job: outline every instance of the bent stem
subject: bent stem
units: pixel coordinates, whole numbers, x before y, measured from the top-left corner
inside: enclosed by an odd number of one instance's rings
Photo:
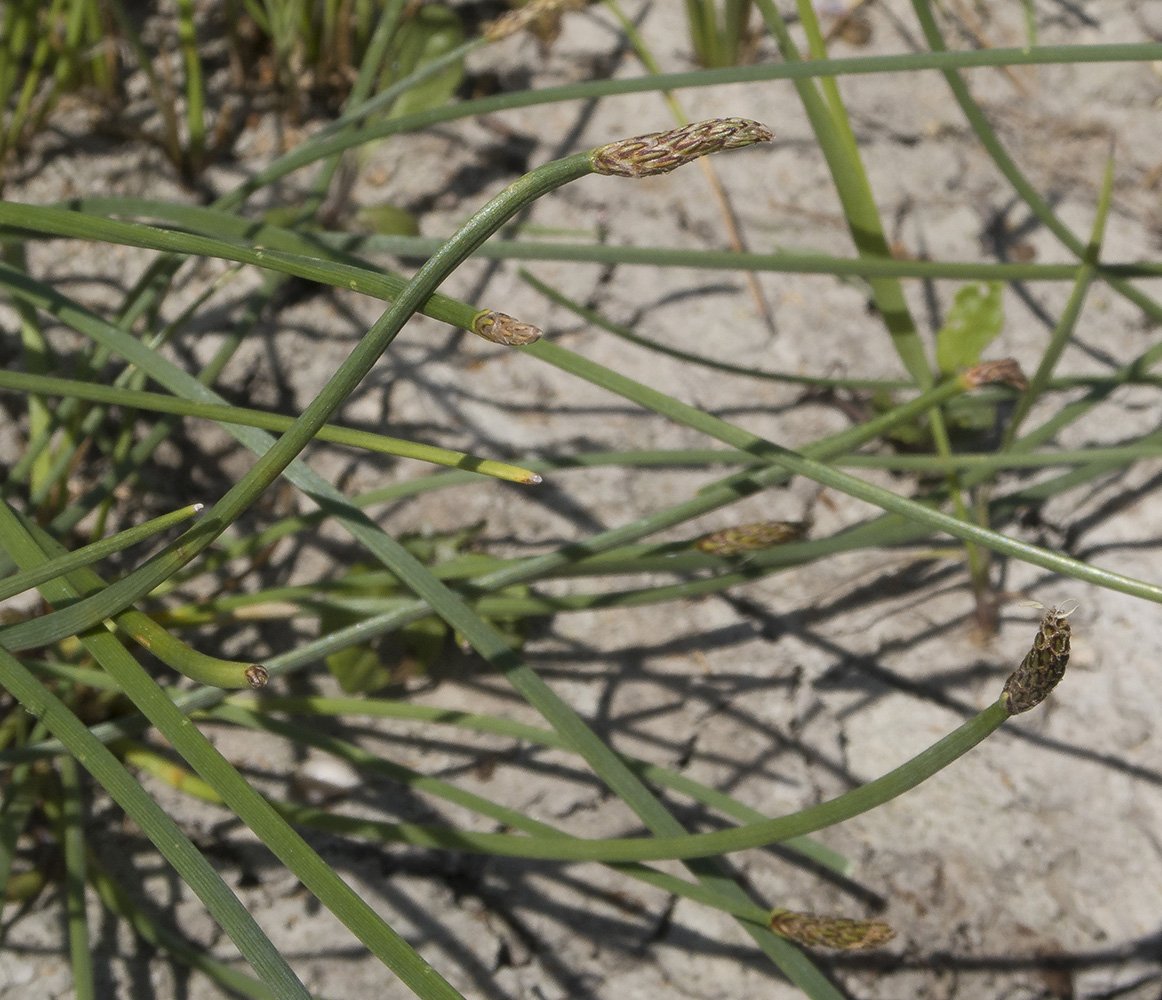
[[[83,630],[115,614],[148,593],[204,550],[265,491],[316,435],[359,384],[406,323],[440,285],[486,239],[517,213],[553,189],[592,172],[638,177],[667,172],[702,155],[770,139],[770,132],[761,125],[741,119],[718,119],[668,133],[657,133],[621,140],[541,166],[510,185],[473,216],[414,276],[291,427],[258,458],[257,464],[212,507],[195,531],[188,532],[134,573],[93,596],[30,623],[13,626],[1,633],[6,648],[15,651],[49,643]]]

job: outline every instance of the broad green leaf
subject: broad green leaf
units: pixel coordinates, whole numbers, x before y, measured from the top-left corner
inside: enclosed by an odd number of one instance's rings
[[[389,236],[420,236],[418,222],[414,214],[389,203],[361,207],[353,217],[352,222],[355,227],[380,235]]]
[[[447,7],[440,5],[423,6],[402,26],[393,40],[389,53],[389,62],[380,78],[380,89],[385,88],[397,80],[409,75],[463,43],[464,32],[457,14]],[[390,116],[394,118],[443,106],[452,96],[463,79],[463,62],[457,61],[430,78],[412,87],[393,105]]]
[[[958,291],[944,325],[937,335],[937,363],[942,374],[949,377],[959,370],[978,364],[983,351],[1001,331],[1004,319],[1001,282],[990,282],[985,285],[967,285]]]

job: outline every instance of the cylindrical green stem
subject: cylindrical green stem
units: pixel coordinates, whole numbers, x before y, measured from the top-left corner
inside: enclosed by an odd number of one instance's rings
[[[159,517],[96,542],[44,563],[35,569],[19,572],[0,581],[0,600],[4,600],[23,591],[37,586],[43,582],[99,560],[148,538],[182,521],[187,520],[202,510],[205,505],[196,503]]]
[[[46,644],[84,629],[119,612],[164,581],[214,540],[267,488],[309,442],[365,376],[410,317],[433,294],[444,279],[509,218],[547,192],[595,170],[627,165],[642,172],[672,169],[681,162],[723,148],[729,148],[769,138],[769,133],[756,123],[731,118],[720,123],[704,123],[657,136],[622,141],[546,164],[513,183],[473,216],[415,275],[292,426],[260,457],[250,471],[216,503],[198,526],[128,577],[96,594],[33,622],[16,625],[3,632],[6,648],[13,650]]]
[[[159,393],[119,388],[74,380],[16,372],[0,371],[0,388],[102,402],[140,410],[168,413],[284,432],[295,422],[293,417],[246,408],[194,401]],[[443,448],[339,426],[328,424],[319,430],[316,439],[466,470],[518,483],[538,483],[539,475],[521,467]]]
[[[399,839],[421,846],[548,860],[619,863],[708,857],[775,844],[831,826],[878,807],[923,782],[980,743],[1010,717],[1010,709],[1003,697],[911,760],[879,778],[828,801],[793,814],[711,833],[607,839],[587,839],[472,832],[418,824],[397,824],[338,817],[317,809],[311,823],[344,832]]]

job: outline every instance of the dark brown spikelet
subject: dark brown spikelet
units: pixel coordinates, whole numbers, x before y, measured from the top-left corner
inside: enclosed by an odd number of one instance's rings
[[[694,547],[704,553],[721,556],[731,556],[765,549],[801,539],[809,528],[808,522],[767,521],[730,527],[703,536],[694,542]]]
[[[592,151],[591,160],[594,172],[601,174],[631,177],[641,177],[664,173],[707,154],[769,141],[773,138],[772,132],[759,122],[741,118],[710,119],[669,131],[650,133],[609,143]]]
[[[883,920],[859,920],[783,910],[775,910],[770,914],[769,923],[771,929],[780,935],[807,947],[849,951],[862,951],[882,947],[895,937],[895,931]]]
[[[473,322],[473,332],[489,341],[507,346],[523,346],[534,342],[542,337],[542,331],[536,327],[518,320],[505,314],[489,310],[476,315]]]
[[[1067,617],[1056,608],[1046,611],[1032,647],[1020,665],[1008,678],[1002,694],[1009,715],[1019,714],[1034,708],[1043,701],[1063,677],[1069,659],[1071,630]]]
[[[251,688],[258,689],[265,686],[269,677],[268,672],[265,667],[260,664],[252,664],[245,670],[245,675],[247,682]]]

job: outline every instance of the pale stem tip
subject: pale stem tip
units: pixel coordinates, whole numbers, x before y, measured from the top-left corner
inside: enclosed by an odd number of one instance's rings
[[[771,130],[759,122],[741,118],[710,119],[668,131],[651,133],[616,141],[597,148],[590,153],[593,170],[600,174],[633,177],[643,177],[667,172],[704,155],[770,141],[773,137]]]
[[[530,344],[541,338],[543,332],[536,327],[499,312],[488,310],[477,315],[473,322],[473,332],[489,341],[507,346],[522,346]]]
[[[192,505],[192,509],[194,513],[200,513],[205,507],[205,503],[198,502]]]

